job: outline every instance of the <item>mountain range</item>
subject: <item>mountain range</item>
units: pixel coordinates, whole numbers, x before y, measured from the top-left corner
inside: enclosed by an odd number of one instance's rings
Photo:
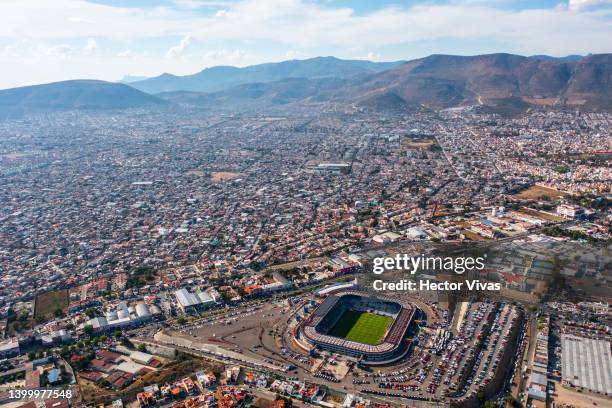
[[[612,111],[612,54],[603,54],[557,58],[542,56],[527,57],[509,54],[488,54],[472,56],[434,55],[405,62],[379,63],[323,57],[257,65],[243,68],[227,67],[208,68],[194,75],[176,76],[168,74],[126,84],[87,80],[69,81],[4,90],[0,91],[0,114],[13,111],[27,112],[34,111],[76,109],[119,109],[138,107],[186,105],[202,109],[261,109],[272,106],[331,103],[352,104],[376,111],[404,111],[415,106],[438,109],[460,106],[475,105],[498,112],[510,114],[536,106],[550,106]]]
[[[590,109],[612,109],[612,54],[593,55],[574,61],[561,61],[508,54],[491,54],[467,57],[444,55],[433,55],[422,59],[414,60],[372,76],[344,89],[340,95],[344,98],[355,98],[362,101],[385,94],[393,94],[400,98],[402,103],[423,105],[433,108],[445,108],[464,105],[481,105],[500,108],[511,107],[520,108],[536,105],[581,106]]]
[[[396,62],[375,62],[360,60],[344,60],[333,57],[317,57],[312,59],[283,61],[278,63],[267,63],[240,68],[229,66],[217,66],[205,69],[193,75],[177,76],[166,73],[156,77],[129,83],[135,88],[148,93],[153,93],[181,91],[214,92],[240,85],[250,83],[266,83],[291,78],[321,79],[326,78],[346,78],[383,71],[403,63],[402,61]]]

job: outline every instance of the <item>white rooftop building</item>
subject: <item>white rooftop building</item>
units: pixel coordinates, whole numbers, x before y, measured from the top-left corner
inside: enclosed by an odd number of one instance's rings
[[[192,293],[185,289],[178,289],[175,293],[179,308],[185,312],[196,309],[204,308],[212,305],[216,303],[212,296],[207,292],[202,292]]]
[[[609,341],[578,337],[571,335],[562,335],[562,379],[564,385],[570,385],[583,388],[589,391],[608,395],[612,395],[612,356]]]
[[[102,331],[137,325],[152,318],[152,317],[161,313],[161,310],[155,305],[148,305],[142,302],[130,307],[129,308],[126,302],[120,302],[114,310],[110,310],[103,316],[96,317],[89,320],[82,327],[90,325],[96,331]]]

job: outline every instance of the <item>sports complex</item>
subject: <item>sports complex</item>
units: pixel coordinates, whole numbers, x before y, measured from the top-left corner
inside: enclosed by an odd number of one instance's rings
[[[405,340],[406,333],[415,315],[416,307],[410,303],[390,298],[370,295],[365,293],[352,291],[329,295],[314,311],[310,316],[301,323],[296,333],[299,343],[315,348],[341,354],[352,357],[365,364],[374,365],[381,365],[391,363],[404,356],[408,351],[409,345]]]

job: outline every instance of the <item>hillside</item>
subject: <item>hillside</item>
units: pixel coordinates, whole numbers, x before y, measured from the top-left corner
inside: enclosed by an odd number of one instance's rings
[[[420,104],[434,108],[444,108],[463,105],[482,105],[492,107],[540,105],[579,106],[596,109],[612,109],[610,82],[612,71],[612,54],[594,55],[570,62],[505,54],[469,56],[434,55],[421,59],[410,61],[399,66],[371,76],[341,93],[344,98],[361,100],[378,95],[392,93],[408,104]]]
[[[195,92],[176,92],[159,96],[173,101],[208,108],[262,108],[272,105],[326,102],[343,103],[354,103],[368,110],[401,112],[420,106],[433,109],[440,109],[459,106],[476,105],[499,113],[514,114],[535,106],[578,107],[596,110],[612,109],[610,82],[612,67],[612,54],[593,55],[581,58],[560,58],[526,57],[508,54],[491,54],[475,56],[434,55],[424,58],[410,61],[383,71],[344,79],[330,78],[291,78],[274,81],[243,84],[220,91],[207,93]]]
[[[130,85],[145,92],[152,93],[179,91],[204,92],[216,92],[231,88],[235,86],[250,83],[264,83],[293,78],[317,79],[322,78],[337,78],[346,79],[360,75],[376,73],[401,64],[401,62],[383,62],[379,63],[359,60],[344,60],[333,57],[318,57],[313,59],[284,61],[277,63],[268,63],[240,68],[228,66],[218,66],[207,68],[196,74],[184,76],[177,76],[167,73],[150,79],[130,83]]]
[[[94,80],[71,80],[46,84],[0,90],[0,112],[5,116],[15,115],[15,114],[77,109],[90,110],[122,109],[138,107],[143,107],[167,104],[167,102],[155,96],[150,95],[123,84]]]
[[[354,104],[371,111],[403,112],[417,108],[440,109],[461,106],[480,106],[484,109],[505,114],[515,114],[530,108],[542,106],[589,110],[612,110],[612,54],[591,55],[580,58],[560,58],[526,57],[509,54],[491,54],[474,56],[435,55],[402,63],[373,63],[365,61],[345,61],[330,57],[273,64],[265,64],[244,68],[216,67],[205,70],[193,77],[198,78],[162,76],[175,84],[169,87],[181,87],[185,80],[193,80],[203,87],[224,89],[211,92],[173,90],[152,95],[136,89],[131,85],[91,80],[76,80],[10,89],[0,91],[0,114],[4,116],[32,112],[79,109],[102,110],[180,104],[213,110],[219,109],[236,111],[300,105],[319,105],[323,103]],[[231,86],[231,82],[250,81]]]

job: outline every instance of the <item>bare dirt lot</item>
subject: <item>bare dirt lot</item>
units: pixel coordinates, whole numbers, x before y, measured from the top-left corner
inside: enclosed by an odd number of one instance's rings
[[[519,212],[548,221],[559,222],[564,220],[564,218],[562,217],[540,211],[538,211],[526,208],[520,208]]]
[[[561,386],[557,383],[555,383],[557,397],[553,397],[558,404],[567,404],[577,408],[588,407],[608,407],[612,406],[612,398],[607,398],[603,396],[595,395],[566,388]]]
[[[243,174],[239,173],[229,172],[212,172],[211,174],[211,178],[213,182],[219,182],[228,181],[239,177]]]
[[[558,190],[538,185],[534,185],[529,188],[515,195],[516,198],[523,199],[536,200],[540,200],[547,197],[550,199],[555,200],[565,195],[566,194]]]
[[[44,319],[52,317],[57,310],[60,310],[65,313],[69,304],[68,289],[62,289],[62,290],[46,292],[36,296],[35,305],[34,317]]]
[[[403,139],[401,143],[401,146],[405,148],[412,149],[422,149],[427,148],[432,145],[436,144],[436,141],[432,139],[424,138],[420,138],[418,139]]]

